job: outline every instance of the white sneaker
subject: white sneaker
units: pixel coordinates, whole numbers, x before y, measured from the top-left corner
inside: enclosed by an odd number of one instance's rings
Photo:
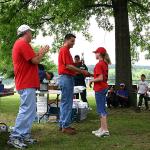
[[[101,132],[102,130],[100,127],[98,130],[92,131],[92,134],[95,134]]]
[[[109,131],[104,131],[103,129],[103,131],[95,133],[95,136],[100,137],[105,137],[110,136],[110,135]]]
[[[26,145],[22,139],[14,138],[10,138],[12,139],[8,139],[10,140],[6,143],[9,145],[19,149],[23,149],[27,148],[27,143]]]

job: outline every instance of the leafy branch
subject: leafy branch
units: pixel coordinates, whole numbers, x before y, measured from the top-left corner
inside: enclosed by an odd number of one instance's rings
[[[12,11],[9,13],[11,13],[9,17],[9,18],[5,18],[5,22],[7,19],[7,23],[11,22],[13,19],[14,18],[15,18],[18,13],[22,11],[21,10],[29,6],[29,4],[33,1],[31,0],[25,0],[27,1],[22,1],[20,4],[20,6],[19,4],[16,10],[13,10],[15,8],[12,7]],[[11,1],[12,0],[10,0],[10,1]],[[11,8],[10,9],[11,11]],[[12,17],[10,17],[10,16],[11,16]]]
[[[137,6],[144,11],[148,11],[149,13],[150,9],[147,9],[149,8],[144,6],[140,3],[136,2],[132,0],[130,0],[128,1]]]
[[[11,2],[13,0],[5,0],[7,1],[2,1],[0,2],[1,4]]]
[[[98,3],[100,4],[93,4],[85,6],[87,8],[93,8],[102,7],[113,8],[113,6],[108,4],[102,4]]]

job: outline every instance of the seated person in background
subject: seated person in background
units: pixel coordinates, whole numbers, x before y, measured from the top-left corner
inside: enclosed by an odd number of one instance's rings
[[[129,102],[128,99],[128,90],[126,88],[125,84],[123,83],[120,84],[120,89],[117,91],[116,96],[117,94],[117,99],[121,107],[127,107]]]
[[[38,63],[39,72],[39,76],[41,84],[45,78],[47,80],[52,80],[54,76],[55,75],[51,72],[46,72],[44,66],[45,65],[39,64]]]
[[[38,65],[38,71],[41,84],[46,77],[46,72],[44,66],[45,65],[39,64]]]
[[[76,74],[78,75],[74,76],[74,85],[77,86],[82,86],[86,87],[85,78],[83,75],[84,74]],[[74,63],[76,67],[82,69],[83,70],[87,70],[88,72],[88,69],[86,65],[84,64],[84,60],[80,60],[80,56],[78,55],[77,54],[74,58]],[[81,93],[80,94],[81,98],[83,102],[87,102],[88,104],[87,98],[87,94],[86,89]],[[78,98],[79,100],[79,94],[75,94],[77,100]]]
[[[147,98],[148,87],[148,83],[149,82],[145,81],[146,77],[143,73],[141,76],[141,80],[138,85],[138,89],[139,99],[138,107],[141,107],[143,102],[143,98],[145,101],[145,105],[146,109],[149,109]]]
[[[113,86],[112,85],[109,91],[108,90],[107,99],[107,104],[108,108],[111,108],[111,106],[116,107],[118,106],[118,103],[116,99],[116,94]]]
[[[0,92],[4,92],[4,84],[2,83],[2,79],[0,77]]]

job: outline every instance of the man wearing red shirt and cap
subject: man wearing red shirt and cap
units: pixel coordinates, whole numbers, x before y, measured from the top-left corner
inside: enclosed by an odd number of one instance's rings
[[[49,51],[49,46],[41,47],[38,53],[36,54],[29,43],[30,43],[32,39],[32,35],[31,31],[34,31],[27,25],[22,25],[18,28],[17,33],[20,38],[16,41],[13,47],[12,54],[12,58],[13,62],[15,79],[16,89],[20,95],[20,99],[21,103],[20,105],[19,112],[16,119],[16,123],[12,132],[9,140],[7,143],[13,147],[22,149],[28,146],[27,145],[26,143],[31,144],[35,143],[36,141],[37,140],[31,138],[31,127],[36,115],[36,90],[40,85],[38,73],[38,64],[42,59],[45,54]]]
[[[73,101],[74,89],[74,78],[73,78],[76,73],[81,73],[85,76],[89,76],[90,75],[86,70],[82,70],[74,66],[73,58],[72,57],[70,53],[70,47],[71,49],[74,45],[76,36],[72,34],[67,34],[65,37],[64,41],[64,45],[60,49],[58,61],[58,72],[60,76],[60,81],[59,85],[61,89],[62,94],[61,96],[60,115],[60,123],[59,128],[60,126],[60,130],[63,133],[71,134],[72,135],[76,133],[75,129],[70,127],[71,121],[71,117]]]

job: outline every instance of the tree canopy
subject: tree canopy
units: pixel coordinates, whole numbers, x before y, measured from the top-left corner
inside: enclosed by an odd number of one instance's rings
[[[86,39],[90,39],[91,37],[88,31],[90,24],[90,17],[94,15],[99,27],[105,30],[110,31],[114,28],[114,23],[109,20],[113,17],[113,1],[117,0],[58,0],[1,0],[0,3],[0,50],[0,59],[1,61],[0,66],[0,70],[6,72],[12,69],[11,55],[11,51],[13,44],[17,37],[16,34],[16,29],[22,24],[29,24],[32,28],[36,29],[35,37],[40,29],[44,35],[54,36],[54,42],[52,46],[54,52],[58,51],[58,47],[59,47],[65,34],[69,32],[82,32]],[[147,58],[149,58],[150,50],[150,0],[128,0],[128,12],[130,23],[130,31],[131,53],[134,60],[138,59],[139,52],[138,49],[141,51],[147,51]]]

